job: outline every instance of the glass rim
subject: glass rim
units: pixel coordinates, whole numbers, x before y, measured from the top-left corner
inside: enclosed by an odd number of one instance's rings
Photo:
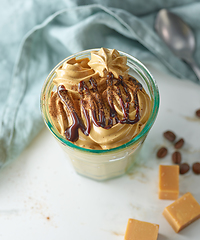
[[[160,100],[159,92],[157,84],[154,78],[146,67],[136,58],[122,51],[117,50],[120,54],[121,55],[125,56],[132,61],[145,73],[145,80],[148,76],[148,78],[151,84],[153,92],[153,96],[154,98],[152,102],[153,103],[149,118],[141,132],[132,139],[124,144],[114,148],[108,149],[101,149],[99,150],[84,148],[76,145],[64,138],[51,123],[48,118],[48,114],[43,114],[47,112],[46,110],[46,106],[45,99],[43,96],[53,75],[54,74],[56,69],[61,66],[64,62],[71,58],[80,57],[80,56],[91,52],[92,51],[98,51],[101,49],[99,48],[93,48],[95,49],[90,49],[78,52],[67,57],[58,63],[51,71],[47,77],[43,85],[40,98],[40,107],[43,119],[47,127],[57,140],[71,148],[90,153],[107,153],[115,151],[124,149],[135,143],[137,143],[142,137],[146,135],[151,128],[156,118],[158,112]],[[58,133],[58,135],[54,130],[55,128]]]

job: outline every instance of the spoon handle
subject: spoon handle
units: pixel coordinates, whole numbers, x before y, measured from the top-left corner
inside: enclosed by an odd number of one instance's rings
[[[196,63],[194,59],[188,59],[190,60],[185,60],[191,67],[196,75],[200,83],[200,69]]]

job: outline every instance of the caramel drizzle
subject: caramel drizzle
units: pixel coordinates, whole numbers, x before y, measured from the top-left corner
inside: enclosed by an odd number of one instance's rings
[[[91,119],[94,125],[101,128],[107,129],[111,128],[114,124],[115,119],[115,123],[128,124],[133,124],[137,123],[140,119],[139,104],[137,93],[138,90],[142,90],[142,85],[138,82],[133,77],[129,77],[129,82],[135,86],[135,90],[133,94],[136,113],[135,117],[132,121],[129,117],[129,113],[131,97],[128,88],[127,84],[123,81],[123,77],[121,76],[116,80],[111,72],[107,75],[107,99],[110,109],[110,116],[106,125],[106,121],[104,109],[105,109],[104,103],[100,94],[99,93],[96,80],[91,77],[89,81],[92,88],[90,89],[84,81],[80,81],[78,87],[79,92],[81,97],[80,102],[84,116],[86,120],[87,127],[85,127],[82,121],[77,114],[73,105],[73,102],[64,86],[62,85],[58,87],[58,94],[63,103],[67,106],[72,119],[72,125],[65,130],[65,135],[68,140],[73,142],[77,141],[79,136],[78,129],[80,128],[83,133],[87,136],[89,135],[91,128],[91,124],[88,107],[86,104],[90,104],[89,105],[91,112]],[[116,93],[118,96],[120,101],[120,105],[123,113],[123,119],[121,120],[119,119],[113,103],[113,98],[114,86],[116,89]],[[124,87],[122,89],[125,93],[126,96],[125,103],[122,97],[120,86]],[[91,90],[93,93],[92,95]]]

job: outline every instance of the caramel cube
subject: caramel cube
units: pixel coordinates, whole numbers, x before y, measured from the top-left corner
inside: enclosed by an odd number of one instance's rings
[[[157,240],[158,234],[159,225],[141,221],[133,219],[129,219],[128,222],[126,231],[125,235],[124,240]]]
[[[159,199],[177,200],[179,193],[179,165],[160,165],[159,168]]]
[[[186,193],[180,198],[164,209],[163,214],[166,219],[172,227],[176,233],[177,232],[178,232],[200,217],[200,206],[191,193]]]

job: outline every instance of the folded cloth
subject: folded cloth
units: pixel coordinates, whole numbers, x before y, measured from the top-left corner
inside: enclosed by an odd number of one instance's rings
[[[167,1],[163,0],[158,1],[154,0],[147,1],[143,0],[137,0],[133,1],[129,0],[93,0],[72,0],[64,1],[46,0],[42,1],[36,0],[26,0],[10,1],[2,0],[1,5],[5,11],[1,11],[0,31],[1,35],[0,42],[1,47],[0,62],[0,69],[1,73],[0,86],[0,167],[4,166],[17,157],[20,153],[31,141],[42,128],[44,124],[41,117],[39,102],[42,85],[51,69],[60,61],[71,54],[82,50],[100,47],[114,48],[129,53],[145,63],[150,62],[156,63],[156,66],[165,70],[181,78],[192,80],[197,82],[195,75],[187,65],[172,54],[155,32],[153,27],[156,14],[162,8],[167,8],[172,12],[180,16],[193,28],[197,42],[197,47],[194,57],[200,66],[200,3],[190,0],[184,0],[180,1],[174,0]]]

